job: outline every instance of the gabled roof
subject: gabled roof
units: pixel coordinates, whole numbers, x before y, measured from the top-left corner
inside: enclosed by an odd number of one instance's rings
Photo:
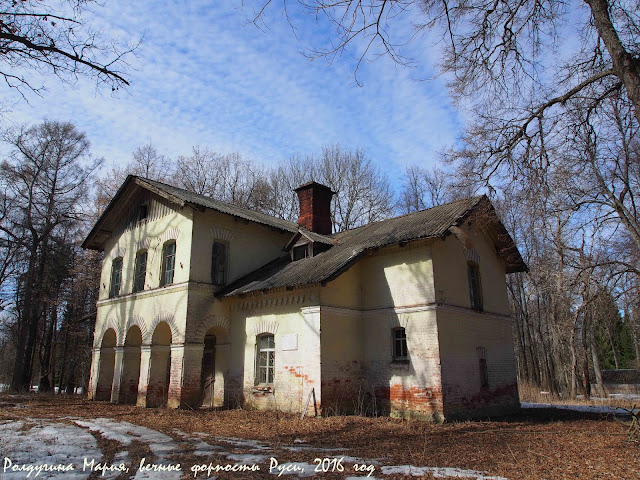
[[[282,250],[285,251],[290,251],[294,244],[298,241],[300,237],[304,237],[311,242],[324,244],[327,245],[334,245],[335,241],[332,236],[319,234],[315,232],[309,230],[303,227],[299,227],[297,233],[293,235],[289,241]]]
[[[424,238],[444,237],[450,233],[449,229],[460,224],[472,214],[481,220],[481,224],[488,232],[497,246],[498,254],[502,256],[507,264],[507,272],[526,271],[526,267],[513,241],[497,217],[494,210],[486,196],[479,196],[453,202],[421,211],[373,223],[357,228],[329,236],[324,238],[333,238],[334,245],[327,250],[312,257],[292,262],[288,254],[239,279],[217,293],[218,297],[239,295],[247,293],[281,287],[288,288],[313,284],[324,284],[336,278],[350,267],[368,251],[388,245],[400,244]]]
[[[298,231],[298,224],[280,219],[258,212],[221,201],[160,182],[133,175],[129,175],[83,242],[82,247],[101,251],[103,245],[122,219],[121,210],[127,207],[128,202],[139,188],[148,190],[170,201],[179,207],[187,205],[202,209],[210,209],[239,218],[268,226],[280,230],[294,233]]]

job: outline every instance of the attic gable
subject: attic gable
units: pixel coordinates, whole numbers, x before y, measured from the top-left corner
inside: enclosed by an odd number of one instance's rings
[[[114,235],[118,235],[141,222],[150,221],[176,211],[183,207],[185,202],[178,198],[156,188],[150,188],[142,179],[129,175],[83,242],[82,247],[102,251],[105,241]]]

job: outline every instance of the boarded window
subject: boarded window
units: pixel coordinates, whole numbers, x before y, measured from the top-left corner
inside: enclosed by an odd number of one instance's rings
[[[122,271],[123,261],[122,257],[117,257],[119,258],[114,259],[112,263],[111,277],[109,295],[110,298],[114,297],[119,295],[120,293],[122,278]]]
[[[134,279],[133,292],[138,292],[144,290],[146,276],[147,250],[143,250],[138,252],[136,256],[135,266],[134,273]]]
[[[406,331],[405,328],[399,327],[393,329],[393,360],[397,361],[400,360],[406,360],[408,355],[406,335]]]
[[[167,285],[171,285],[173,282],[175,266],[176,246],[176,241],[171,241],[164,244],[163,251],[162,271],[161,276],[161,286]]]
[[[212,282],[214,285],[221,286],[226,284],[227,280],[227,264],[228,266],[227,257],[228,253],[227,244],[217,241],[213,243],[212,254],[212,263],[211,270]]]
[[[275,366],[275,344],[274,335],[270,334],[262,334],[257,339],[256,362],[256,384],[273,384],[274,380]]]
[[[489,388],[489,377],[486,356],[486,349],[483,347],[477,347],[476,350],[478,358],[479,364],[480,386],[482,390]]]
[[[483,303],[479,267],[475,262],[468,262],[467,265],[470,300],[471,308],[478,311],[483,311]]]

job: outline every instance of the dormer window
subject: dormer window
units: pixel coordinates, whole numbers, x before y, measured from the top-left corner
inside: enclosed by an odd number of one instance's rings
[[[304,244],[297,246],[293,247],[292,252],[292,260],[295,261],[303,259],[308,257],[309,255],[309,244]]]

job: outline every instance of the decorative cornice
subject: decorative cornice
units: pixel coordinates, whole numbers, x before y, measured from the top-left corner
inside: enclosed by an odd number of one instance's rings
[[[151,246],[151,240],[149,237],[145,237],[136,243],[136,252],[147,249]]]
[[[158,246],[162,246],[166,242],[170,240],[177,240],[180,234],[180,229],[176,227],[166,230],[162,235],[158,236],[156,240]]]
[[[113,248],[108,258],[112,261],[117,258],[120,257],[124,257],[126,254],[126,249],[118,246],[114,247],[116,248]]]
[[[214,227],[210,229],[211,236],[215,240],[222,240],[230,244],[234,236],[234,232],[218,227]]]
[[[299,294],[295,295],[289,295],[282,297],[268,298],[256,300],[252,299],[246,300],[242,299],[231,304],[231,311],[251,311],[264,308],[275,307],[279,307],[302,304],[306,301],[314,301],[316,295],[310,294]]]
[[[275,321],[271,321],[263,320],[254,326],[254,334],[257,336],[264,333],[270,333],[274,335],[277,333],[278,327],[278,323]]]
[[[480,257],[478,253],[475,249],[469,248],[464,248],[465,256],[466,260],[472,262],[476,263],[478,266],[480,262]]]

